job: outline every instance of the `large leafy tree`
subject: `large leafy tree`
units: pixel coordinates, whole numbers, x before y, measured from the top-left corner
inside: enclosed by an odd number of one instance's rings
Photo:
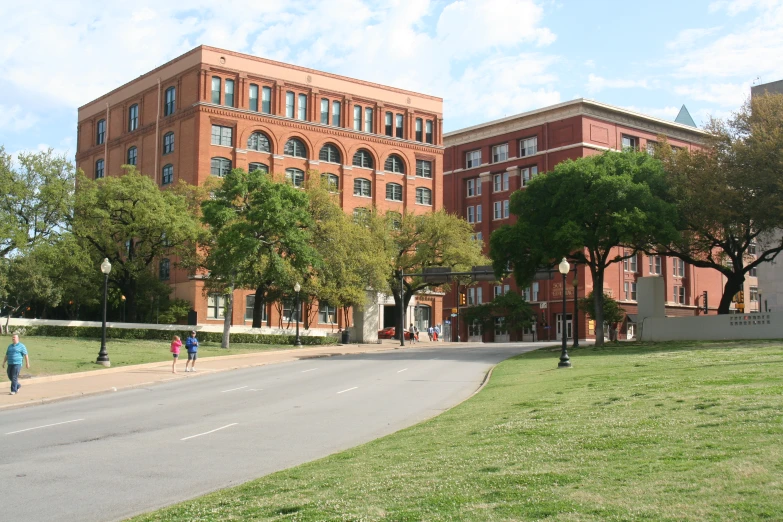
[[[588,266],[596,289],[603,289],[606,268],[663,239],[674,236],[675,209],[666,199],[665,174],[661,163],[647,154],[632,152],[607,152],[602,154],[559,163],[554,170],[533,180],[524,191],[518,191],[511,196],[510,211],[518,217],[516,224],[503,226],[493,233],[490,242],[491,257],[497,274],[504,274],[510,265],[518,285],[527,286],[538,268],[554,265],[563,257]],[[594,292],[597,345],[603,343],[603,291]],[[626,247],[625,251],[619,252],[617,247]]]
[[[434,267],[448,267],[455,271],[469,271],[474,266],[486,264],[487,260],[482,253],[483,243],[475,239],[473,226],[459,216],[440,211],[421,214],[406,213],[403,217],[395,213],[387,213],[385,232],[389,238],[393,272],[387,274],[389,287],[397,307],[407,307],[413,295],[432,285],[419,276],[405,277],[401,288],[399,273],[400,269],[405,274],[423,273],[424,269]],[[404,325],[400,325],[399,331],[404,330]]]
[[[204,267],[208,270],[212,285],[232,284],[239,288],[247,288],[255,290],[255,303],[253,311],[253,328],[260,328],[264,304],[285,289],[291,289],[296,281],[303,281],[315,266],[321,265],[318,253],[312,246],[313,219],[309,211],[307,193],[287,183],[276,182],[271,174],[258,170],[249,173],[241,169],[233,169],[214,191],[213,197],[202,204],[203,222],[208,225],[210,233],[203,245],[205,257]]]
[[[17,162],[0,145],[0,258],[4,258],[17,251],[23,251],[38,244],[54,240],[64,229],[65,218],[70,214],[73,199],[75,170],[73,164],[63,156],[56,155],[52,150],[19,154]]]
[[[385,220],[373,213],[358,221],[347,215],[339,205],[338,195],[329,190],[329,185],[315,172],[310,175],[307,186],[311,216],[314,221],[313,245],[322,260],[305,287],[310,295],[344,312],[344,325],[349,326],[348,309],[362,309],[366,301],[368,288],[381,292],[388,292],[388,275],[392,269],[391,241],[387,233]]]
[[[170,189],[161,190],[152,179],[139,173],[133,168],[128,168],[124,175],[93,180],[79,175],[72,221],[72,231],[90,253],[96,272],[101,258],[108,258],[113,265],[108,281],[126,297],[127,319],[132,322],[137,320],[140,299],[165,298],[170,292],[168,285],[158,280],[157,261],[168,257],[175,266],[174,257],[190,265],[195,254],[195,245],[202,231],[198,216],[198,189],[182,183]]]
[[[495,328],[494,318],[503,318],[501,329],[520,335],[524,328],[529,328],[534,324],[536,316],[531,307],[520,294],[513,292],[496,296],[491,302],[467,308],[465,312],[465,319],[468,324],[475,322],[481,324],[484,330]]]
[[[717,313],[728,314],[732,296],[740,290],[748,272],[762,263],[772,261],[783,249],[783,239],[779,233],[783,225],[783,94],[768,94],[753,98],[728,120],[712,119],[706,128],[710,132],[705,148],[693,151],[674,150],[664,142],[657,152],[664,162],[672,192],[678,208],[680,233],[675,240],[665,244],[659,249],[660,253],[676,256],[695,266],[716,269],[727,278]],[[752,255],[752,249],[757,249],[757,255]]]

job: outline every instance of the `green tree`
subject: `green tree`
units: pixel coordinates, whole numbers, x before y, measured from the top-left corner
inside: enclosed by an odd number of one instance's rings
[[[519,293],[509,292],[505,294],[496,296],[491,302],[469,307],[464,312],[466,324],[479,323],[485,330],[495,328],[495,318],[504,318],[501,328],[505,331],[515,333],[518,337],[525,328],[531,327],[535,321],[535,314],[531,307]]]
[[[241,169],[233,169],[214,191],[214,198],[202,202],[203,221],[209,228],[210,234],[203,244],[205,255],[204,267],[209,271],[210,284],[228,286],[232,280],[236,287],[254,289],[255,303],[253,311],[253,328],[260,328],[264,304],[282,289],[291,289],[297,280],[303,280],[320,261],[317,251],[312,246],[313,219],[308,209],[308,194],[288,184],[276,182],[270,174],[257,170],[249,173]]]
[[[4,148],[0,145],[0,258],[4,258],[15,251],[23,250],[41,243],[54,240],[64,229],[66,217],[70,214],[73,202],[74,180],[74,165],[63,156],[56,156],[52,150],[19,154],[17,165],[10,154],[6,153]]]
[[[718,310],[720,314],[728,314],[732,297],[740,290],[748,272],[762,263],[772,261],[783,249],[783,237],[778,233],[783,226],[783,94],[768,94],[752,98],[735,114],[726,120],[713,119],[706,127],[709,135],[704,149],[690,151],[683,149],[673,150],[665,141],[656,153],[664,162],[671,191],[678,208],[680,234],[672,241],[663,244],[658,250],[661,254],[675,256],[697,267],[714,268],[727,278]],[[754,249],[758,250],[756,256],[750,253]]]
[[[617,301],[607,294],[603,295],[603,303],[602,316],[603,322],[609,324],[613,328],[619,323],[623,321],[626,315],[626,311],[621,307]],[[578,304],[579,310],[585,313],[593,320],[597,323],[595,311],[595,302],[594,291],[592,291],[586,296],[579,299]]]
[[[126,298],[127,320],[134,322],[139,316],[140,304],[166,298],[170,292],[169,284],[158,279],[157,263],[162,259],[170,259],[171,266],[179,265],[174,258],[190,264],[195,256],[195,245],[202,232],[198,216],[198,198],[193,196],[195,189],[182,182],[171,189],[161,190],[152,179],[139,173],[130,166],[124,175],[93,180],[79,174],[71,230],[89,252],[96,271],[101,258],[107,258],[113,264],[109,280]]]
[[[459,216],[440,211],[420,214],[406,213],[403,217],[396,213],[387,213],[385,231],[389,238],[393,272],[387,274],[388,286],[391,290],[397,307],[407,307],[414,294],[431,286],[420,277],[405,277],[402,289],[400,285],[399,271],[403,270],[403,274],[423,273],[424,269],[432,267],[448,267],[455,271],[468,271],[474,266],[483,265],[488,262],[482,253],[483,243],[475,239],[473,226]],[[398,333],[404,329],[404,325],[400,325]]]
[[[519,286],[527,286],[538,268],[557,264],[562,257],[587,265],[595,288],[603,289],[605,271],[607,267],[674,235],[675,209],[666,199],[665,174],[661,163],[645,153],[625,152],[607,152],[599,155],[561,162],[552,172],[535,178],[524,191],[518,191],[511,196],[510,211],[518,217],[516,224],[503,226],[491,235],[490,250],[496,274],[505,274],[509,265]],[[594,298],[597,344],[603,343],[603,292],[596,292]],[[626,247],[626,253],[618,253],[618,247]]]
[[[388,275],[392,270],[390,245],[385,220],[373,212],[358,223],[345,213],[339,204],[339,195],[329,190],[329,185],[321,179],[317,172],[312,172],[306,185],[310,203],[310,212],[314,222],[313,235],[314,247],[319,253],[322,262],[304,287],[313,302],[315,298],[343,311],[345,327],[350,325],[348,314],[350,308],[361,310],[365,305],[368,287],[378,292],[388,292]],[[309,324],[310,318],[306,316],[305,325]]]

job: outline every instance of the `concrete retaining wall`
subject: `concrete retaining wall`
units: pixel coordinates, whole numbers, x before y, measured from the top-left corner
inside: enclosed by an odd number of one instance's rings
[[[644,318],[639,340],[648,341],[705,340],[779,339],[783,339],[783,312],[713,315],[686,317],[648,317]]]
[[[172,331],[176,332],[186,330],[193,330],[197,332],[223,332],[223,326],[219,324],[201,325],[193,326],[183,325],[107,322],[107,328],[134,329],[148,329]],[[11,318],[8,326],[12,331],[14,326],[38,326],[45,325],[75,327],[101,327],[103,323],[95,321],[78,321]],[[280,328],[264,327],[255,329],[247,326],[231,326],[231,333],[265,334],[282,335],[295,335],[295,327],[287,328]],[[300,336],[318,336],[337,335],[337,332],[323,329],[316,329],[304,330],[300,323]],[[5,326],[5,318],[1,318],[0,323]]]

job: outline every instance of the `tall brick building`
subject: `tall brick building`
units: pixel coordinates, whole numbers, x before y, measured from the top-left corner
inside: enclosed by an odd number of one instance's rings
[[[552,169],[558,162],[630,147],[639,150],[650,150],[660,135],[665,135],[674,147],[692,148],[702,142],[706,133],[696,128],[636,113],[590,100],[578,99],[444,134],[444,204],[447,210],[464,217],[475,225],[475,233],[487,243],[492,232],[504,224],[512,223],[515,218],[509,214],[509,199],[512,191],[523,190],[529,180]],[[643,276],[660,275],[667,284],[667,315],[693,315],[701,312],[703,291],[707,291],[709,309],[716,310],[724,284],[723,276],[711,269],[699,269],[673,258],[639,255],[622,263],[613,265],[606,272],[604,291],[618,300],[630,317],[621,327],[621,337],[633,337],[636,308],[636,279]],[[537,326],[523,336],[525,340],[560,340],[563,286],[560,274],[556,273],[554,279],[537,281],[522,291],[537,313]],[[513,279],[496,284],[479,282],[468,289],[467,306],[489,302],[496,295],[516,288]],[[509,339],[500,329],[490,332],[462,323],[461,339],[493,341],[505,341]],[[571,337],[573,310],[573,271],[565,290],[568,302],[566,309],[567,335]],[[578,268],[578,295],[583,296],[593,289],[589,271],[583,266]],[[594,337],[594,325],[580,312],[578,316],[580,337]],[[753,292],[756,278],[751,278],[746,285],[746,303],[759,299]],[[443,303],[446,309],[457,307],[457,296],[452,292]]]
[[[122,174],[122,166],[130,163],[165,187],[179,180],[198,185],[211,176],[223,176],[232,168],[263,169],[280,174],[299,187],[309,171],[318,171],[339,189],[341,205],[349,214],[370,206],[398,212],[429,212],[443,207],[442,99],[430,96],[206,46],[200,46],[78,109],[78,141],[76,162],[89,178]],[[203,296],[203,282],[161,260],[160,276],[172,284],[172,295],[192,302],[200,323],[222,321],[221,296]],[[426,322],[440,322],[441,296],[425,294],[412,304]],[[253,296],[247,291],[237,291],[232,323],[236,325],[249,324]],[[316,328],[340,327],[337,311],[323,303],[317,314]],[[277,326],[281,315],[274,303],[266,303],[268,326]],[[289,304],[281,308],[285,318],[291,315]]]

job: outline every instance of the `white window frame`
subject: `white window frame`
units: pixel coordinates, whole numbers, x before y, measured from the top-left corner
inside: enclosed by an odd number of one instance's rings
[[[336,307],[332,306],[327,303],[319,303],[318,320],[319,324],[337,324],[337,311]]]
[[[372,182],[365,178],[354,178],[354,196],[359,197],[364,197],[368,198],[372,197]],[[357,182],[359,183],[357,186]]]
[[[466,157],[465,168],[468,169],[476,167],[481,165],[481,149],[466,152],[465,159]]]
[[[225,295],[218,293],[212,293],[208,295],[207,306],[207,319],[223,319],[225,314]]]
[[[253,311],[255,300],[255,294],[251,294],[246,296],[245,301],[245,312],[244,321],[253,321]],[[267,308],[265,302],[262,308],[262,316],[261,321],[264,322],[268,321],[267,314]]]
[[[510,213],[509,204],[509,200],[504,200],[503,203],[503,217],[504,219],[509,218]]]
[[[522,179],[522,185],[525,186],[537,176],[538,172],[537,165],[532,166],[521,169]]]
[[[481,223],[483,218],[482,213],[482,206],[483,205],[480,204],[476,205],[476,223]]]
[[[467,221],[472,224],[476,222],[475,221],[474,206],[468,206],[467,209]]]
[[[509,172],[505,172],[502,177],[503,181],[502,182],[502,190],[507,192],[510,188],[510,174]]]
[[[520,140],[520,148],[519,157],[524,157],[531,156],[537,153],[537,135],[532,137],[526,138]]]
[[[416,204],[428,206],[432,206],[432,191],[425,187],[418,187],[415,191],[415,200]]]
[[[508,143],[496,145],[492,147],[492,162],[495,163],[503,162],[508,160]]]

